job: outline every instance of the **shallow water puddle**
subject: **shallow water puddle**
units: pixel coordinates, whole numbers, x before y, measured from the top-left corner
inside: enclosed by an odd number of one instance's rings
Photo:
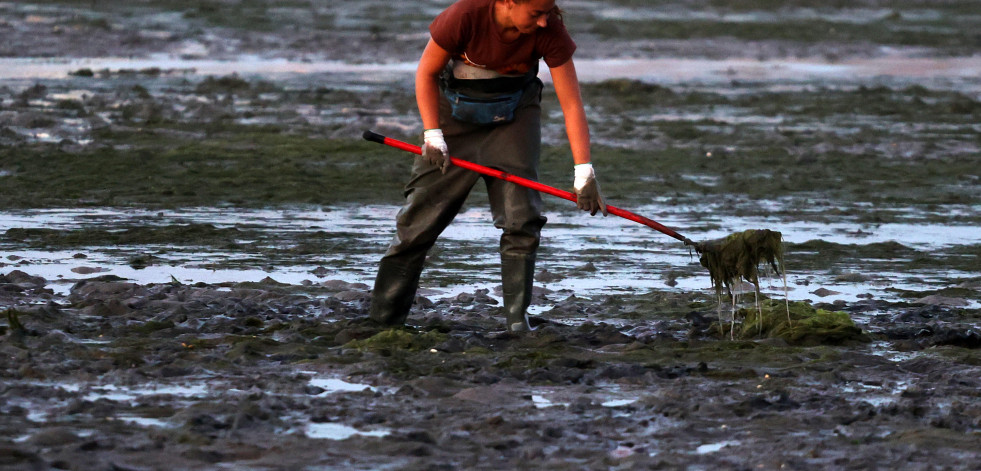
[[[354,436],[377,437],[385,437],[392,432],[387,429],[379,429],[368,431],[363,431],[341,423],[329,422],[321,423],[307,423],[302,431],[307,437],[315,439],[344,440]],[[378,388],[366,384],[352,383],[337,378],[313,377],[308,382],[309,386],[325,390],[313,397],[325,397],[333,394],[349,392],[351,393],[367,391],[378,392]],[[316,372],[302,370],[301,374],[316,375]]]
[[[558,402],[554,402],[555,397],[554,391],[551,393],[540,392],[539,394],[532,394],[531,399],[533,404],[536,409],[545,409],[553,407],[569,407],[572,403],[566,401]],[[546,394],[552,396],[552,398],[546,397]]]
[[[257,74],[268,75],[329,73],[334,74],[352,74],[371,82],[388,81],[400,76],[413,74],[417,63],[355,64],[337,61],[303,62],[291,61],[284,58],[265,58],[253,55],[244,55],[225,60],[213,59],[188,59],[165,54],[151,54],[148,58],[136,59],[114,57],[41,59],[37,58],[0,58],[0,79],[51,78],[66,78],[69,73],[80,69],[103,70],[140,70],[157,69],[175,72],[184,75],[222,75],[235,73],[245,75]]]
[[[616,408],[626,406],[637,402],[637,397],[632,399],[622,399],[612,400],[601,403],[601,406],[611,408]]]
[[[574,397],[587,397],[579,393],[571,393],[567,390],[559,388],[539,389],[533,391],[530,395],[533,405],[538,409],[545,409],[553,407],[568,407],[573,403],[569,400]],[[622,397],[626,392],[622,391],[618,385],[607,384],[602,387],[602,394],[597,394],[594,398],[589,394],[585,395],[591,396],[591,400],[603,407],[613,409],[624,407],[635,403],[641,399],[638,397]]]
[[[211,224],[217,229],[242,227],[275,241],[290,235],[323,232],[356,249],[299,256],[270,265],[260,256],[207,246],[170,247],[164,254],[154,245],[100,246],[74,250],[24,248],[8,242],[0,245],[6,256],[4,271],[16,269],[47,279],[55,293],[65,295],[73,283],[86,277],[78,272],[83,270],[97,276],[114,275],[140,283],[191,283],[258,282],[267,278],[294,285],[316,284],[320,276],[351,283],[372,284],[378,259],[391,238],[398,206],[367,205],[334,209],[236,210],[197,208],[174,211],[155,211],[103,209],[71,209],[0,213],[0,233],[12,228],[75,230],[110,230],[121,227]],[[677,242],[650,229],[615,217],[593,218],[573,212],[548,212],[549,222],[543,233],[543,255],[539,257],[538,271],[558,276],[538,277],[541,286],[554,292],[573,292],[580,296],[643,292],[653,289],[710,292],[710,281],[689,251]],[[657,205],[638,208],[638,214],[655,214],[664,225],[681,228],[692,240],[712,240],[744,228],[771,227],[783,232],[785,242],[797,244],[813,240],[852,246],[895,241],[922,253],[981,243],[981,229],[969,225],[953,226],[930,223],[890,223],[874,225],[844,221],[825,223],[775,218],[704,216],[715,212],[715,207]],[[499,235],[486,208],[471,208],[460,214],[438,242],[438,259],[427,267],[421,287],[432,300],[486,288],[494,298],[499,283],[497,246]],[[981,277],[981,267],[977,272],[919,269],[914,273],[879,271],[851,280],[840,278],[843,269],[863,273],[864,260],[847,260],[848,265],[829,271],[804,272],[795,267],[792,253],[787,260],[790,299],[853,302],[862,298],[898,299],[897,291],[935,289],[954,278]],[[152,252],[158,258],[146,268],[130,266],[129,257]],[[764,293],[783,298],[782,280],[764,281]],[[533,306],[532,314],[551,309],[548,304]],[[778,210],[784,207],[781,201],[769,203]],[[549,254],[579,254],[573,257]],[[969,308],[980,304],[970,300]]]
[[[548,399],[541,395],[532,395],[532,401],[534,406],[539,409],[560,406],[565,406],[568,404],[558,403],[554,403]]]
[[[876,407],[880,407],[897,401],[902,393],[910,386],[910,382],[906,380],[902,380],[894,383],[886,384],[869,384],[861,382],[851,382],[841,387],[840,392],[848,394],[856,394],[860,395],[859,400],[870,404]]]
[[[314,377],[307,383],[311,386],[325,390],[316,397],[320,397],[339,392],[361,392],[367,390],[373,392],[377,392],[379,388],[365,384],[352,383],[336,378],[318,378]],[[316,374],[313,372],[300,372],[304,374]]]
[[[357,435],[369,437],[384,437],[389,435],[391,431],[386,429],[382,429],[369,431],[361,431],[355,428],[339,423],[311,423],[306,426],[304,432],[307,437],[317,439],[344,440]]]
[[[166,395],[189,399],[207,396],[211,391],[211,387],[203,383],[198,384],[178,385],[172,385],[156,387],[151,386],[135,388],[112,385],[99,386],[91,388],[89,393],[82,398],[88,401],[96,401],[100,399],[105,399],[113,401],[131,401],[148,396]],[[76,385],[65,385],[73,388]]]
[[[28,412],[26,416],[27,420],[31,422],[40,423],[46,422],[48,416],[47,412],[41,410],[28,408]]]
[[[621,78],[667,82],[729,82],[733,80],[777,81],[839,80],[876,78],[880,80],[891,78],[911,82],[930,80],[973,80],[981,74],[981,57],[911,57],[901,54],[890,56],[866,58],[859,57],[833,62],[821,58],[777,59],[730,58],[722,59],[682,58],[578,59],[581,80],[587,82]],[[252,55],[243,55],[225,60],[181,58],[165,54],[154,54],[144,59],[110,57],[69,59],[31,58],[0,58],[0,80],[37,79],[43,78],[58,79],[80,69],[103,70],[137,70],[156,69],[176,71],[186,75],[225,75],[229,74],[273,76],[315,74],[330,74],[336,81],[347,75],[352,86],[411,78],[417,66],[416,62],[370,63],[359,64],[337,61],[292,61],[281,58],[265,58]],[[550,75],[544,67],[539,76],[546,82],[550,81]]]
[[[870,353],[897,363],[913,359],[924,355],[924,353],[919,351],[896,351],[888,342],[880,341],[870,343],[871,348]]]
[[[206,383],[193,383],[169,385],[157,385],[149,384],[137,387],[119,386],[111,384],[65,383],[26,382],[22,384],[50,388],[73,394],[85,393],[77,398],[83,401],[94,402],[102,400],[123,403],[135,403],[154,396],[170,396],[185,401],[199,400],[207,397],[213,393],[213,387]],[[37,398],[17,404],[27,410],[26,419],[31,422],[40,424],[58,421],[60,418],[53,412],[67,403],[55,395],[50,397]],[[108,420],[117,420],[142,426],[171,427],[169,423],[162,419],[148,418],[126,414],[115,417],[109,417]]]
[[[739,441],[730,440],[732,441],[726,441],[715,443],[699,445],[693,453],[703,455],[705,454],[714,453],[728,447],[734,447],[740,445]]]
[[[116,420],[145,427],[168,428],[172,428],[176,426],[168,421],[156,418],[150,418],[135,416],[121,416],[114,418]]]

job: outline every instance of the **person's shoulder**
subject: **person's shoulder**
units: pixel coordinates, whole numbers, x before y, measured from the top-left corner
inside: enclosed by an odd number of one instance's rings
[[[496,0],[459,0],[448,7],[436,18],[435,22],[443,28],[465,29],[470,26],[479,22],[483,15],[490,10],[492,3]]]
[[[489,11],[494,0],[459,0],[448,7],[434,19],[429,28],[432,39],[442,48],[455,54],[462,53],[467,43],[485,20],[480,20],[485,13],[484,9]]]
[[[447,6],[447,11],[452,11],[458,14],[479,14],[489,10],[490,6],[497,0],[458,0],[448,7]]]

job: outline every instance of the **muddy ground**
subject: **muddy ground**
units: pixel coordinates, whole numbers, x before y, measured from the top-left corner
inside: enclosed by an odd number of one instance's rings
[[[594,156],[606,196],[621,207],[661,210],[694,238],[736,229],[729,220],[750,221],[785,230],[790,290],[785,302],[780,281],[766,283],[765,326],[755,322],[755,300],[744,295],[733,323],[731,306],[716,298],[696,258],[643,258],[684,249],[657,233],[639,242],[550,199],[532,334],[508,335],[499,314],[494,243],[449,239],[434,250],[407,328],[386,331],[364,323],[374,262],[388,238],[369,225],[330,227],[330,215],[366,207],[397,208],[409,161],[359,137],[366,128],[415,142],[418,136],[409,64],[425,42],[425,23],[449,2],[170,1],[0,2],[0,289],[0,469],[977,469],[981,456],[981,175],[981,78],[937,66],[932,73],[847,68],[896,60],[976,66],[981,18],[971,1],[791,1],[562,2],[583,63],[617,59],[701,59],[731,73],[697,75],[688,70],[651,70],[627,77],[615,67],[582,85],[596,141]],[[572,179],[559,108],[547,89],[542,181],[559,186]],[[744,75],[746,59],[777,69],[791,66],[820,75]],[[247,219],[259,211],[304,214],[288,226]],[[649,289],[616,290],[633,275],[656,279]],[[264,273],[258,280],[219,279],[234,272]],[[191,267],[215,273],[204,281],[179,270]],[[180,275],[153,281],[145,274],[169,269]],[[210,222],[185,216],[189,210],[215,215]],[[824,238],[807,234],[815,226],[828,226]],[[468,207],[487,203],[478,188]],[[279,282],[298,268],[303,281]]]

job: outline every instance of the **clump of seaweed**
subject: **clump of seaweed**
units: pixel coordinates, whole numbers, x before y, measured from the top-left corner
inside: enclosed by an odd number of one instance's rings
[[[786,292],[786,279],[784,267],[784,253],[781,232],[764,229],[752,229],[735,233],[723,238],[700,243],[696,247],[700,255],[700,263],[709,270],[713,286],[719,299],[719,311],[721,320],[722,297],[725,292],[732,300],[732,323],[735,323],[736,292],[732,289],[744,281],[752,284],[755,290],[758,312],[761,316],[759,277],[760,267],[769,267],[783,277]],[[791,318],[790,313],[789,300],[785,300],[788,324]]]
[[[797,346],[838,345],[854,342],[869,342],[870,338],[854,322],[846,312],[817,309],[805,302],[800,301],[791,303],[769,299],[764,299],[758,304],[759,310],[740,308],[735,316],[743,318],[743,322],[738,326],[730,324],[730,337],[744,340],[753,338],[761,335],[767,338],[781,338],[789,344]],[[724,331],[726,327],[720,320],[720,329]],[[784,316],[785,308],[789,316]]]
[[[429,331],[416,334],[403,329],[390,329],[381,332],[369,338],[349,341],[345,346],[363,351],[369,350],[371,351],[390,352],[397,350],[420,351],[429,349],[435,345],[444,342],[448,335],[434,331]]]
[[[759,278],[759,266],[765,262],[777,273],[783,273],[784,255],[781,233],[765,229],[757,229],[734,233],[721,239],[699,243],[700,263],[709,270],[713,286],[719,295],[726,292],[731,294],[733,286],[744,280],[756,286],[758,292]]]

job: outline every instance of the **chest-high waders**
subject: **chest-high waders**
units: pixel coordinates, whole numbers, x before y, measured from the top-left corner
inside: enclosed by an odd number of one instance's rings
[[[380,263],[372,295],[370,314],[372,319],[387,326],[403,325],[415,298],[426,256],[438,237],[459,212],[477,180],[483,179],[487,189],[494,225],[502,231],[500,245],[503,298],[508,331],[530,331],[526,311],[531,302],[536,253],[540,240],[540,232],[546,221],[540,193],[509,182],[485,176],[451,165],[445,173],[420,156],[415,158],[410,179],[405,188],[406,203],[397,215],[396,235]],[[439,123],[451,154],[457,157],[537,181],[541,144],[541,83],[532,72],[516,85],[514,79],[460,80],[444,77],[439,105]],[[471,96],[473,102],[490,101],[520,92],[513,108],[513,116],[498,118],[499,108],[484,114],[496,123],[478,124],[455,118],[453,114],[469,119],[468,109],[454,109],[447,97],[457,98],[453,91],[464,93],[464,100]]]

